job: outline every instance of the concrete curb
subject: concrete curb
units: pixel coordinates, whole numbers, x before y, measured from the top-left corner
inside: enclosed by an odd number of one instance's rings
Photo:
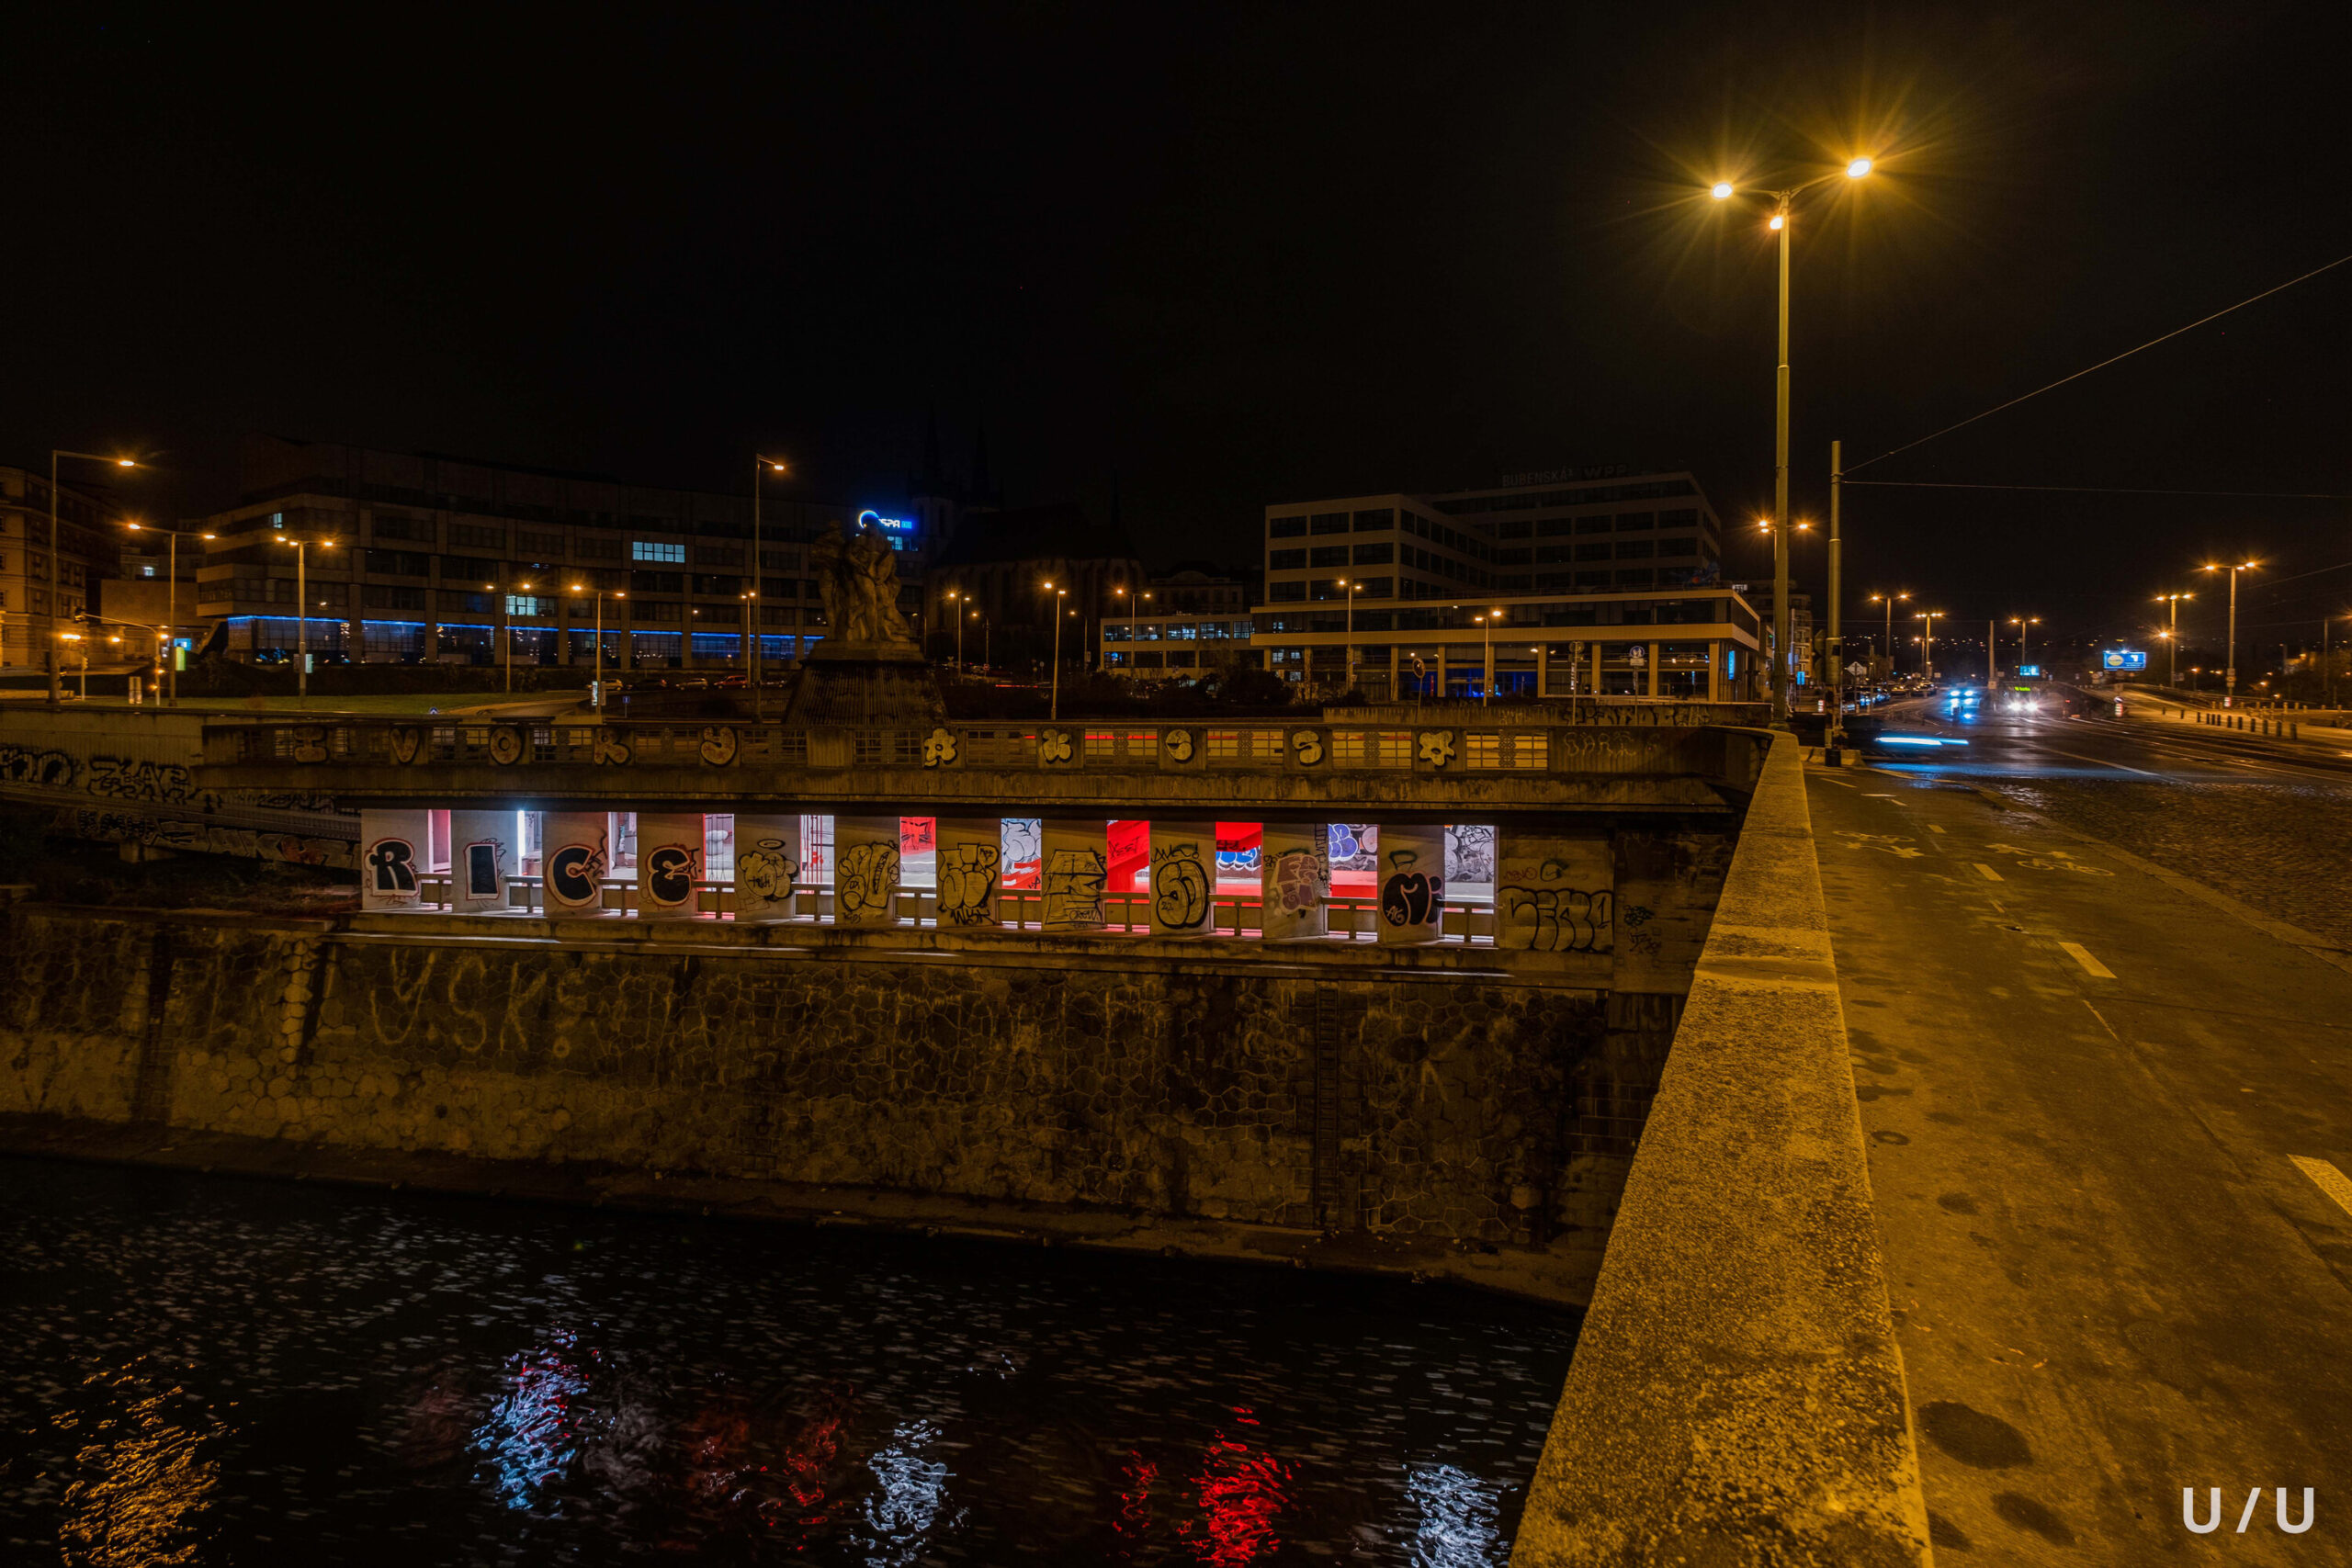
[[[1845,1031],[1797,745],[1783,737],[1770,751],[1617,1218],[1578,1348],[1531,1491],[1512,1560],[1520,1567],[1642,1563],[1908,1565],[1932,1562],[1903,1368],[1888,1305]]]

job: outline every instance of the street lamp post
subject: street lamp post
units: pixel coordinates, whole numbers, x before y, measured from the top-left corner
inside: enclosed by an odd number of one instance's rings
[[[2225,571],[2229,573],[2228,643],[2226,652],[2226,665],[2224,707],[2233,707],[2237,678],[2235,667],[2235,628],[2238,578],[2244,570],[2256,569],[2261,563],[2250,559],[2240,564],[2224,565],[2210,564],[2200,569],[2206,572]]]
[[[2020,679],[2022,678],[2024,667],[2030,661],[2029,648],[2030,627],[2040,623],[2040,617],[2027,616],[2011,616],[2010,623],[2018,626],[2020,635],[2019,665]]]
[[[2155,602],[2167,604],[2169,612],[2167,686],[2177,687],[2177,606],[2181,600],[2195,597],[2190,592],[2155,595]]]
[[[1871,603],[1884,603],[1886,610],[1886,642],[1889,664],[1888,678],[1891,685],[1895,672],[1892,625],[1895,604],[1899,601],[1908,601],[1912,595],[1906,592],[1877,593],[1869,596]]]
[[[1049,719],[1057,720],[1058,714],[1059,645],[1061,635],[1063,601],[1067,598],[1067,589],[1057,589],[1051,581],[1046,581],[1042,585],[1055,593],[1056,603],[1054,613],[1055,629],[1049,710]]]
[[[135,460],[62,449],[52,449],[49,492],[50,505],[50,525],[46,543],[50,562],[49,610],[45,617],[51,634],[44,641],[44,660],[49,666],[49,705],[54,708],[62,700],[60,660],[55,649],[57,613],[56,606],[63,578],[59,550],[59,459],[67,457],[101,462],[109,462],[126,469],[139,467]]]
[[[1495,675],[1492,660],[1492,624],[1503,615],[1499,610],[1491,609],[1487,614],[1474,615],[1474,621],[1482,625],[1485,632],[1485,645],[1481,698],[1481,706],[1489,705]]]
[[[763,639],[757,603],[763,586],[761,478],[763,472],[786,473],[787,469],[786,462],[755,453],[753,485],[753,546],[752,564],[752,608],[746,613],[752,626],[749,671],[752,689],[755,722],[763,719]]]
[[[176,636],[176,544],[179,529],[164,529],[167,541],[167,641]],[[176,657],[170,660],[164,672],[168,682],[169,694],[167,700],[169,705],[176,706]],[[126,525],[132,531],[144,531],[141,524],[132,522]],[[205,541],[214,539],[217,536],[205,532],[198,536]]]
[[[1926,624],[1926,635],[1923,646],[1924,678],[1931,684],[1934,678],[1934,669],[1932,660],[1932,620],[1945,613],[1939,612],[1915,612],[1915,618],[1922,619]]]
[[[1805,190],[1840,177],[1830,174],[1792,188],[1770,193],[1775,206],[1768,225],[1778,236],[1778,361],[1776,378],[1774,543],[1774,656],[1770,671],[1774,722],[1784,726],[1789,718],[1791,673],[1791,632],[1789,525],[1790,522],[1788,468],[1791,390],[1790,345],[1791,245],[1794,199]],[[1859,179],[1871,172],[1872,160],[1856,156],[1841,171],[1846,179]],[[1736,190],[1728,181],[1715,183],[1710,193],[1716,201],[1726,201]]]
[[[307,705],[307,594],[306,553],[309,541],[280,536],[277,542],[282,545],[291,545],[297,551],[298,587],[297,595],[298,646],[297,650],[298,705]],[[322,548],[334,548],[334,541],[329,538],[318,541]]]
[[[594,592],[595,615],[594,622],[594,680],[597,711],[601,713],[605,705],[602,681],[602,628],[601,607],[606,591],[597,587]],[[568,592],[575,595],[590,592],[585,584],[572,584]],[[611,595],[616,599],[626,599],[626,592],[614,592]]]
[[[964,617],[959,609],[949,612],[955,616],[956,626],[955,669],[959,677],[963,671],[963,628]],[[959,591],[951,591],[943,595],[946,602],[960,606],[964,597]]]

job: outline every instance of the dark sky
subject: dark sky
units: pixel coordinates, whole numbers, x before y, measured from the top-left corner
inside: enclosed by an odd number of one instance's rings
[[[128,499],[191,513],[234,491],[236,438],[249,429],[736,489],[755,446],[794,454],[809,497],[880,503],[899,497],[930,407],[960,468],[981,424],[1011,501],[1120,502],[1148,556],[1253,558],[1263,504],[1329,494],[1491,483],[1504,470],[1608,461],[1694,466],[1728,520],[1770,502],[1773,258],[1759,213],[1716,208],[1702,184],[1880,158],[1866,186],[1829,186],[1798,218],[1794,449],[1800,512],[1822,510],[1829,438],[1857,462],[2352,252],[2335,6],[880,6],[376,14],[372,22],[60,6],[16,19],[0,181],[11,209],[1,457],[38,466],[51,446],[142,449],[166,466]],[[2352,492],[2352,265],[1867,472],[1876,478],[2206,490]],[[2277,581],[2352,561],[2352,503],[1856,489],[1848,510],[1849,601],[1893,582],[1961,620],[2030,612],[2082,637],[2128,635],[2211,551],[2256,553]],[[2321,612],[2352,608],[2352,570],[2249,592],[2248,634],[2311,640]],[[1741,542],[1732,574],[1762,571],[1761,550]]]

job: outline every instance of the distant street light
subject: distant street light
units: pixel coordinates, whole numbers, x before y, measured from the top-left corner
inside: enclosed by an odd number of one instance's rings
[[[1502,618],[1503,612],[1498,609],[1491,609],[1486,614],[1474,615],[1474,622],[1480,624],[1485,627],[1485,664],[1483,673],[1481,701],[1482,705],[1489,705],[1495,675],[1492,654],[1492,631],[1495,623]]]
[[[753,486],[753,547],[751,576],[752,599],[756,601],[763,587],[761,486],[763,473],[783,474],[788,470],[785,461],[755,453]],[[752,682],[755,722],[763,720],[763,632],[759,629],[764,619],[755,604],[747,613],[747,620],[752,626],[749,674]]]
[[[2186,592],[2155,595],[2155,602],[2167,604],[2169,607],[2170,624],[2166,636],[2168,646],[2168,664],[2167,685],[2177,687],[2177,605],[2181,600],[2194,597],[2193,593]]]
[[[54,708],[62,701],[61,674],[56,649],[57,604],[64,579],[59,556],[59,459],[68,457],[112,464],[124,469],[139,467],[133,459],[62,449],[52,449],[50,480],[50,520],[46,543],[51,564],[50,587],[43,598],[49,607],[45,618],[50,635],[44,641],[43,658],[48,669],[49,705]],[[86,657],[84,680],[86,688]]]
[[[1924,678],[1931,684],[1934,679],[1934,668],[1932,659],[1932,620],[1946,613],[1940,612],[1916,612],[1914,616],[1926,622],[1926,634],[1923,644]]]
[[[1779,235],[1778,365],[1776,378],[1775,493],[1772,525],[1774,542],[1774,651],[1770,668],[1773,722],[1783,725],[1788,721],[1790,705],[1792,624],[1789,544],[1790,519],[1788,478],[1791,384],[1790,355],[1790,310],[1791,239],[1794,200],[1806,190],[1841,179],[1860,179],[1873,168],[1871,159],[1859,155],[1846,164],[1841,174],[1825,175],[1794,186],[1769,193],[1775,204],[1767,227]],[[1716,181],[1710,195],[1718,202],[1727,202],[1736,192],[1731,181]]]
[[[1348,690],[1352,691],[1355,686],[1356,650],[1352,639],[1352,612],[1353,601],[1363,586],[1362,581],[1337,580],[1336,585],[1346,591],[1347,605],[1346,635],[1347,642],[1345,671]]]
[[[2230,586],[2224,707],[2233,707],[2237,679],[2235,666],[2235,627],[2238,577],[2244,570],[2257,569],[2261,563],[2250,559],[2239,564],[2210,564],[2199,569],[2207,572],[2228,571]]]
[[[2019,662],[2019,676],[2023,677],[2024,668],[2030,661],[2029,645],[2030,630],[2031,626],[2040,624],[2041,616],[2012,616],[2009,623],[2018,626],[2020,637]]]
[[[1043,587],[1053,592],[1057,601],[1054,616],[1055,627],[1051,694],[1049,708],[1049,719],[1057,721],[1058,710],[1059,646],[1061,632],[1063,601],[1067,598],[1068,590],[1056,588],[1051,581],[1043,582]]]
[[[167,539],[167,637],[176,639],[176,542],[180,531],[175,528],[162,529]],[[166,700],[169,705],[176,705],[176,689],[177,660],[174,657],[164,671],[168,682],[169,694]],[[130,531],[145,531],[141,523],[130,522],[126,525]],[[212,540],[217,536],[209,532],[198,535],[201,540]]]
[[[307,599],[306,552],[308,541],[279,535],[276,541],[281,545],[290,545],[297,549],[298,581],[297,601],[298,639],[297,658],[298,687],[298,705],[306,705],[308,664],[307,645]],[[329,549],[335,547],[332,539],[317,541],[320,547]]]
[[[1892,625],[1895,603],[1911,599],[1910,592],[1890,593],[1874,593],[1869,596],[1870,603],[1884,603],[1886,609],[1886,644],[1889,662],[1888,676],[1890,684],[1895,672]]]
[[[593,591],[594,598],[594,674],[595,706],[600,713],[605,705],[602,681],[602,602],[607,591],[599,588]],[[592,592],[587,585],[575,583],[570,587],[569,593],[578,595]],[[617,600],[627,598],[626,592],[613,592],[610,595]]]

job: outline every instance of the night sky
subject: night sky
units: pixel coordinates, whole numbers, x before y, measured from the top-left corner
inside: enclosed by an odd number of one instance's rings
[[[1503,472],[1592,462],[1692,466],[1729,523],[1770,501],[1773,253],[1759,212],[1711,203],[1704,184],[1881,160],[1866,185],[1826,186],[1797,220],[1794,458],[1800,514],[1821,513],[1830,437],[1857,463],[2350,253],[2335,7],[2292,6],[1236,7],[860,6],[379,16],[373,24],[57,6],[16,17],[0,166],[11,210],[1,458],[41,467],[51,446],[151,454],[164,468],[124,490],[135,508],[191,515],[233,495],[237,438],[251,430],[612,474],[636,482],[742,489],[755,447],[794,455],[803,496],[866,504],[899,499],[933,407],[952,468],[966,468],[979,428],[1010,502],[1118,502],[1147,557],[1255,559],[1262,505],[1324,495],[1492,484]],[[2272,563],[2242,611],[2249,641],[2316,641],[2320,614],[2350,609],[2351,502],[1855,489],[1847,510],[1849,602],[1893,583],[1958,621],[2036,613],[2068,636],[2129,637],[2216,551]],[[2352,265],[1864,473],[1857,478],[2218,491],[2352,493]],[[1729,575],[1764,574],[1764,552],[1735,528]]]

